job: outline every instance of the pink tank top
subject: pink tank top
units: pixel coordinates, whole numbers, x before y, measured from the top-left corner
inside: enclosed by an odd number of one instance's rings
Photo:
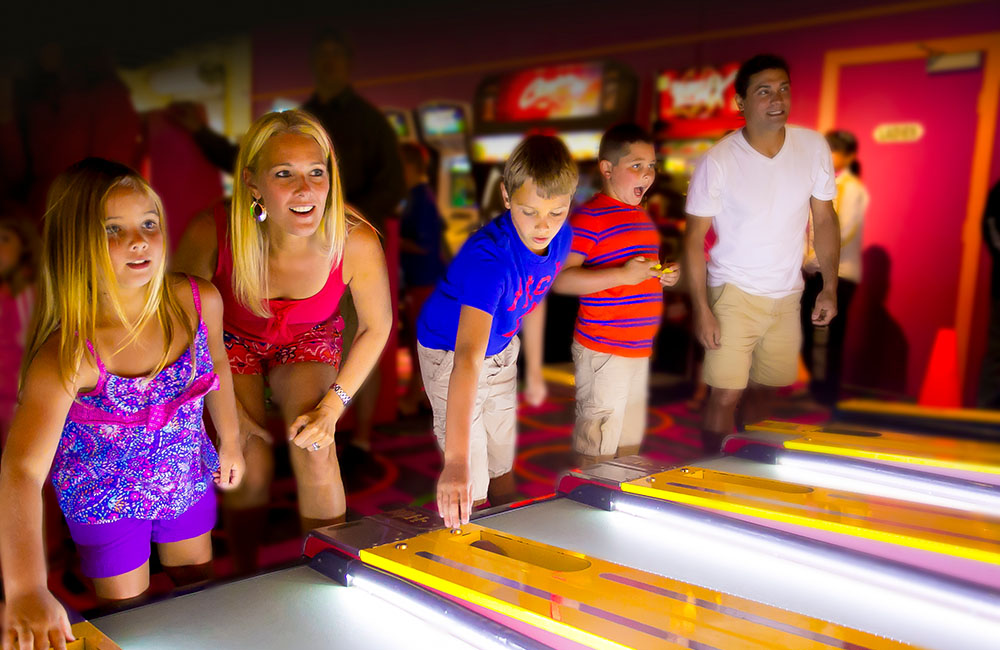
[[[316,294],[304,299],[271,299],[267,301],[273,317],[265,318],[253,314],[236,299],[232,289],[233,258],[228,232],[227,208],[225,203],[218,203],[214,210],[218,247],[218,261],[212,281],[219,291],[224,302],[224,328],[226,332],[270,344],[284,344],[319,324],[332,320],[338,315],[340,299],[345,289],[342,274],[342,264],[335,265],[331,270],[326,283]]]

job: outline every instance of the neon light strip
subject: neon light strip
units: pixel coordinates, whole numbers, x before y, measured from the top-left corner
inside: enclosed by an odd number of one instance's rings
[[[919,502],[931,505],[975,512],[1000,518],[1000,491],[988,484],[950,479],[940,479],[926,474],[912,475],[904,469],[889,468],[845,459],[838,460],[794,451],[777,453],[776,462],[779,474],[788,476],[790,482],[819,486],[847,491],[874,494],[888,498]]]
[[[993,538],[988,538],[965,534],[924,526],[920,526],[898,521],[876,518],[865,515],[837,511],[836,517],[857,520],[871,523],[895,526],[915,531],[948,536],[991,545],[995,546],[1000,549],[1000,542]],[[822,514],[829,514],[829,510],[820,507],[786,502],[759,496],[746,494],[730,495],[722,491],[701,486],[672,482],[664,485],[725,496],[737,496],[741,499]],[[809,527],[824,527],[818,526],[811,522],[826,524],[836,523],[818,519],[807,518]],[[865,503],[869,500],[856,499],[834,494],[830,495],[848,501]],[[711,504],[718,504],[717,500],[712,500]],[[896,533],[886,533],[896,535],[908,539]],[[867,532],[873,529],[860,529]],[[712,509],[724,509],[716,506]],[[994,553],[989,550],[982,553]],[[768,509],[767,513],[775,512]],[[658,490],[657,497],[661,494]],[[1000,550],[995,553],[1000,554]]]
[[[562,607],[569,607],[594,617],[629,628],[633,630],[695,650],[720,650],[713,646],[689,639],[618,614],[580,602],[558,597],[556,594],[512,580],[496,574],[426,551],[419,551],[415,555],[505,586],[550,602],[557,602]]]
[[[955,578],[869,555],[825,542],[768,528],[762,525],[733,519],[714,512],[695,509],[673,502],[647,499],[628,493],[616,493],[612,498],[612,510],[665,526],[668,530],[682,531],[694,538],[702,537],[719,539],[742,553],[751,553],[814,567],[898,594],[904,594],[932,603],[943,604],[955,611],[969,613],[993,624],[1000,620],[1000,591]]]
[[[687,595],[616,574],[602,573],[600,577],[615,583],[631,587],[686,603],[692,603],[702,608],[721,613],[731,617],[765,626],[792,635],[797,636],[843,650],[871,650],[870,648],[784,623],[737,609],[697,598],[692,599]]]
[[[969,461],[922,457],[894,451],[881,451],[840,446],[811,441],[807,438],[784,441],[783,446],[787,449],[868,459],[898,462],[907,464],[946,468],[983,473],[1000,474],[1000,466],[996,465],[976,463]]]
[[[572,627],[550,618],[519,607],[500,599],[421,571],[407,565],[385,558],[368,550],[361,550],[360,557],[365,563],[425,586],[475,604],[593,648],[601,650],[630,650],[628,647],[592,633]]]
[[[757,517],[844,534],[912,547],[934,552],[1000,565],[1000,550],[990,551],[966,547],[950,543],[924,539],[904,534],[862,527],[862,526],[818,519],[801,514],[785,513],[764,507],[734,503],[695,494],[657,489],[625,482],[622,486],[623,492],[642,495],[656,499],[674,501],[706,508],[713,510]],[[985,540],[989,543],[1000,547],[995,540]],[[680,485],[680,487],[695,489],[688,486]]]

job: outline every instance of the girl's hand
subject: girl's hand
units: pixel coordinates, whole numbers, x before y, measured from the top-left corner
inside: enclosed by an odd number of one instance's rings
[[[64,608],[47,589],[42,588],[36,591],[13,597],[7,603],[2,622],[3,633],[2,646],[3,650],[28,650],[51,647],[57,650],[65,650],[67,641],[75,640],[68,617]]]
[[[219,450],[220,470],[214,474],[215,483],[220,489],[227,490],[235,489],[241,482],[245,472],[245,461],[240,443],[223,444]]]
[[[332,445],[335,440],[336,425],[343,408],[337,410],[321,401],[317,408],[300,416],[294,420],[288,431],[289,442],[301,448],[311,451],[318,451]]]

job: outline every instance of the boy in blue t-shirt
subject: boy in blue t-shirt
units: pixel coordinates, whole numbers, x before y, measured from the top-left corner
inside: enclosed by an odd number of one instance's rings
[[[524,324],[526,348],[526,402],[538,405],[545,397],[545,386],[541,376],[544,309],[542,302],[569,251],[573,233],[566,221],[578,178],[577,167],[561,139],[538,135],[526,138],[515,149],[505,165],[501,190],[507,211],[482,228],[465,243],[425,305],[417,323],[418,355],[425,389],[432,406],[435,436],[444,453],[444,467],[437,489],[437,505],[447,527],[468,523],[472,506],[481,504],[488,498],[493,506],[514,501],[516,494],[512,472],[516,443],[516,361],[520,345],[517,334]]]

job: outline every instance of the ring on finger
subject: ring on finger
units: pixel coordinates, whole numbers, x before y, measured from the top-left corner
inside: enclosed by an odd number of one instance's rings
[[[320,450],[320,445],[318,442],[314,442],[310,447],[311,451],[316,451]]]

